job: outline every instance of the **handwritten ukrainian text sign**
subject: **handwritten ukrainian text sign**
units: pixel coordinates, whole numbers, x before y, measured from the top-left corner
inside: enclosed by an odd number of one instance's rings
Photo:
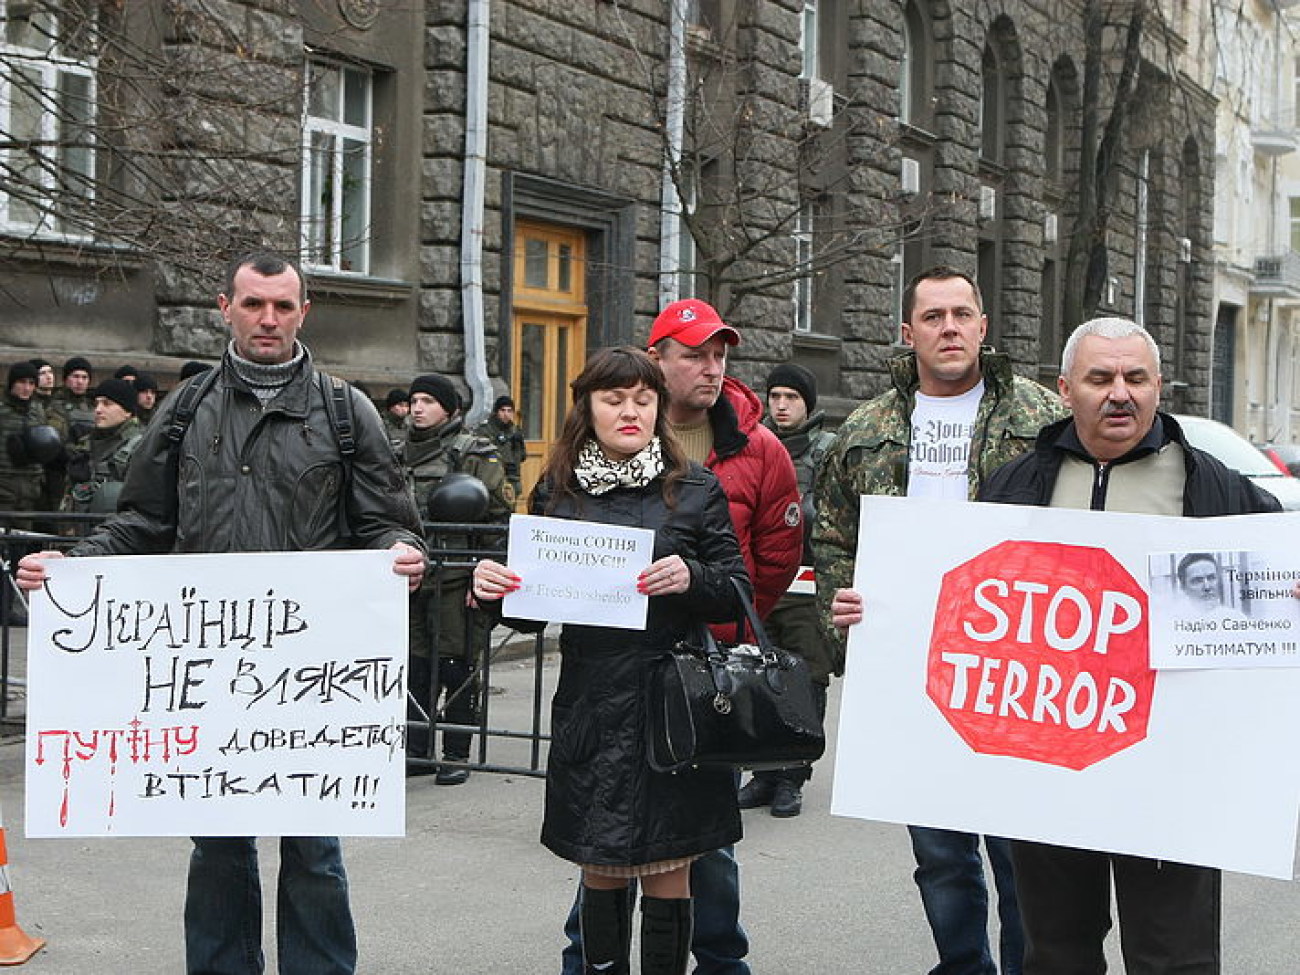
[[[1181,551],[1154,553],[1149,557],[1149,581],[1152,595],[1151,662],[1156,668],[1225,668],[1300,667],[1300,601],[1293,596],[1293,588],[1300,579],[1300,558],[1292,551],[1234,551]]]
[[[1300,520],[1294,515],[1191,519],[893,498],[863,498],[855,585],[865,599],[865,621],[852,629],[842,701],[832,810],[835,814],[974,832],[1194,863],[1278,877],[1291,877],[1300,800],[1300,769],[1291,753],[1300,735],[1300,670],[1150,670],[1148,560],[1152,552],[1275,548],[1300,542]]]
[[[647,597],[636,592],[637,575],[653,561],[654,532],[650,530],[547,517],[514,515],[509,523],[508,562],[522,580],[520,589],[504,598],[502,612],[509,617],[640,630],[645,628]]]
[[[292,835],[401,835],[404,831],[404,774],[407,599],[404,580],[393,573],[391,552],[369,551],[51,559],[46,589],[33,594],[28,651],[28,723],[26,745],[26,829],[29,836]]]

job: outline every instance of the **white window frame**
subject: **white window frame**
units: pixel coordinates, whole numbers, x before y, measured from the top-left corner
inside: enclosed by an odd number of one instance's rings
[[[796,269],[800,272],[794,283],[793,296],[794,309],[793,326],[795,332],[808,333],[813,332],[814,283],[812,269],[814,254],[814,205],[806,201],[797,212],[793,237],[796,253]]]
[[[312,270],[340,274],[369,275],[372,246],[373,122],[375,94],[374,73],[360,66],[320,60],[310,60],[304,82],[300,233],[303,266]],[[323,202],[313,198],[315,163],[312,144],[318,136],[328,141],[329,172],[326,178],[330,187],[344,186],[345,144],[352,142],[361,145],[361,174],[353,198],[346,192],[329,192],[329,212],[325,214]],[[312,83],[318,72],[338,73],[337,100],[332,118],[312,115]],[[345,123],[346,80],[349,71],[365,81],[364,124]],[[356,199],[361,228],[355,238],[344,238],[345,202]],[[317,236],[321,227],[328,228],[323,236]]]
[[[14,89],[8,73],[18,68],[39,77],[36,90],[42,100],[37,132],[33,134],[38,145],[29,151],[40,157],[35,181],[40,189],[36,200],[16,200],[8,190],[12,154],[23,152],[17,149],[0,150],[0,232],[82,241],[94,238],[90,228],[74,229],[64,224],[59,216],[60,200],[58,176],[68,169],[66,158],[70,112],[60,101],[64,78],[78,78],[86,81],[86,125],[90,143],[84,163],[75,170],[78,180],[84,180],[84,191],[77,196],[83,219],[96,200],[95,176],[98,156],[94,138],[98,113],[97,62],[95,58],[72,58],[61,51],[57,39],[63,36],[58,13],[48,9],[50,42],[45,48],[29,47],[8,41],[8,0],[0,0],[0,54],[3,58],[4,73],[0,75],[0,131],[13,134]],[[13,214],[20,205],[36,209],[35,220]],[[74,19],[85,11],[66,13]]]
[[[822,78],[822,71],[819,46],[820,29],[818,0],[804,0],[801,13],[800,49],[802,56],[802,64],[800,78],[806,81]]]

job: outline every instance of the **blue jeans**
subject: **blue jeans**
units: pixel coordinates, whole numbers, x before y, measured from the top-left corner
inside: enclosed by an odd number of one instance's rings
[[[734,857],[734,846],[706,853],[693,863],[691,871],[691,886],[694,914],[692,949],[696,963],[693,975],[750,975],[750,968],[744,960],[749,948],[748,937],[739,921],[739,869]],[[562,954],[562,975],[584,975],[579,913],[579,901],[577,897],[565,925],[565,933],[569,940]]]
[[[245,837],[195,838],[190,864],[184,914],[187,975],[261,975],[265,966],[262,945],[262,900],[256,839]],[[340,843],[336,837],[281,837],[277,903],[278,968],[280,975],[354,975],[357,958],[357,946]]]
[[[979,835],[922,827],[908,826],[917,867],[914,875],[939,956],[939,963],[929,975],[997,975],[998,969],[992,959],[987,935],[989,899],[980,852]],[[1001,931],[999,956],[1003,975],[1021,975],[1024,947],[1008,840],[994,837],[984,837],[997,890]]]

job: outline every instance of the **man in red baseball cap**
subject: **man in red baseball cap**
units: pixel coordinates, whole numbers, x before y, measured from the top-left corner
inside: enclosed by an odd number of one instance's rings
[[[725,375],[728,348],[741,342],[738,330],[726,324],[712,305],[694,298],[669,304],[655,319],[648,342],[649,354],[660,363],[669,395],[666,414],[670,427],[690,459],[714,470],[728,498],[731,517],[754,589],[754,603],[760,617],[766,616],[786,590],[800,566],[804,534],[795,469],[787,451],[772,431],[761,425],[764,404],[744,383]],[[698,975],[748,975],[748,938],[739,921],[739,873],[731,847],[711,852],[693,862],[690,880],[694,911],[692,945]],[[577,904],[565,928],[572,941],[564,953],[562,975],[579,975],[583,971]]]

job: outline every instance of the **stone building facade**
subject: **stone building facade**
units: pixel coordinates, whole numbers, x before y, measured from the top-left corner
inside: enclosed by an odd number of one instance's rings
[[[306,335],[324,367],[379,388],[434,370],[457,377],[477,410],[502,390],[517,396],[537,455],[558,429],[568,381],[591,348],[642,340],[663,301],[691,293],[714,301],[745,334],[732,370],[756,386],[773,363],[794,358],[815,370],[832,417],[883,388],[886,358],[898,351],[900,284],[920,267],[940,261],[978,272],[990,317],[990,338],[1024,373],[1052,383],[1063,335],[1069,236],[1076,217],[1088,57],[1082,7],[1050,0],[956,4],[942,0],[371,0],[154,0],[103,7],[103,36],[132,38],[83,58],[87,75],[98,73],[95,110],[100,123],[80,225],[36,222],[10,200],[1,209],[0,356],[129,360],[168,377],[183,360],[219,355],[226,337],[214,307],[222,258],[260,242],[304,254],[315,295]],[[1137,66],[1139,95],[1117,140],[1100,308],[1143,319],[1163,345],[1168,400],[1180,409],[1205,413],[1209,390],[1214,103],[1178,66],[1187,53],[1178,28],[1150,10]],[[1111,111],[1123,38],[1123,17],[1101,33],[1097,100],[1103,125]],[[40,60],[21,24],[5,29],[20,56]],[[72,213],[54,189],[48,208]]]

